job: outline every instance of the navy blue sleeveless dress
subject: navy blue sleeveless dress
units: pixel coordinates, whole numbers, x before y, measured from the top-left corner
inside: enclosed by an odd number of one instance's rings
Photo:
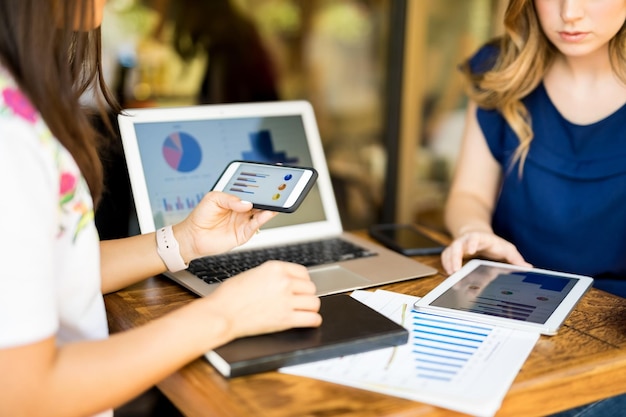
[[[519,142],[512,130],[498,111],[478,109],[477,118],[490,150],[503,169],[504,178],[493,216],[492,225],[495,233],[516,245],[526,260],[537,267],[593,276],[596,280],[596,287],[626,297],[626,104],[603,120],[587,125],[574,124],[565,119],[552,103],[542,83],[522,101],[530,113],[534,135],[521,177],[518,173],[517,164],[511,168],[510,163]],[[494,50],[484,49],[473,58],[472,68],[478,69],[492,58]]]

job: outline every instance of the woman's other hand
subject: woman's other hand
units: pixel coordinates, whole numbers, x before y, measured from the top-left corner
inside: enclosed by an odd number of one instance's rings
[[[316,288],[304,266],[280,261],[269,261],[261,265],[240,274],[224,282],[216,291],[206,298],[211,301],[211,309],[228,320],[229,336],[235,338],[263,333],[279,331],[294,327],[318,327],[323,319],[319,316],[320,300],[315,294]]]
[[[520,266],[531,267],[532,265],[526,262],[515,246],[511,243],[493,233],[480,231],[474,231],[465,233],[458,237],[442,252],[441,261],[445,270],[449,275],[460,269],[464,258],[480,255],[493,260],[507,262],[511,264]]]

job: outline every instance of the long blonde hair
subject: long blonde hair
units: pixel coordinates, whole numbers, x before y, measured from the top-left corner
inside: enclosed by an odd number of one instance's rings
[[[540,25],[533,0],[510,0],[504,16],[504,35],[489,42],[498,46],[499,53],[493,67],[484,73],[473,73],[467,61],[462,67],[468,79],[468,96],[482,108],[499,110],[519,140],[519,144],[513,156],[511,167],[519,160],[520,175],[533,138],[532,121],[528,112],[521,100],[538,86],[559,51],[549,42]],[[614,71],[621,80],[626,81],[626,26],[625,24],[609,43],[610,60]]]

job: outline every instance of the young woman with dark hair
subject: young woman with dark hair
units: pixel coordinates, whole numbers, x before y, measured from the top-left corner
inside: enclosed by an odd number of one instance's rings
[[[0,414],[10,416],[60,416],[113,415],[111,410],[133,398],[173,372],[208,351],[235,338],[294,327],[318,326],[321,322],[315,288],[303,266],[280,262],[269,262],[228,281],[212,295],[197,299],[164,317],[133,330],[109,337],[102,293],[114,291],[155,274],[184,267],[193,258],[225,251],[245,242],[274,214],[253,209],[249,203],[223,193],[208,193],[186,220],[151,234],[100,242],[94,223],[94,209],[102,192],[102,168],[98,157],[99,140],[79,99],[87,89],[96,89],[102,110],[117,109],[102,80],[99,56],[101,19],[105,0],[0,0],[0,175],[0,220],[0,257],[3,267],[0,280]]]

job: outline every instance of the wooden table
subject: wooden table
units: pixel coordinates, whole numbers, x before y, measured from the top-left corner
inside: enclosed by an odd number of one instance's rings
[[[505,399],[497,416],[541,416],[626,392],[626,300],[593,289],[587,293],[556,336],[542,336],[522,368]],[[289,417],[320,416],[365,417],[370,416],[405,417],[424,416],[432,417],[461,415],[450,411],[430,405],[307,378],[270,372],[226,380],[202,357],[156,385],[186,416],[220,416]],[[191,293],[163,277],[155,277],[105,297],[110,329],[114,333],[141,325],[181,306],[196,297]],[[441,271],[435,276],[383,286],[379,288],[422,297],[447,276]],[[414,258],[442,271],[438,255]]]

